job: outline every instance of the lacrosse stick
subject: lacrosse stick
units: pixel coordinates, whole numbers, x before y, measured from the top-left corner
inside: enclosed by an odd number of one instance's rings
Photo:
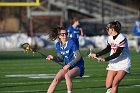
[[[47,55],[44,54],[39,51],[36,50],[32,48],[29,44],[30,43],[24,43],[23,45],[22,43],[22,48],[27,52],[32,52],[34,56],[35,52],[39,53],[42,57],[47,58]],[[64,65],[63,64],[58,62],[52,61],[60,65]]]
[[[92,53],[92,49],[90,48],[89,52],[90,50],[90,52],[88,56],[90,59],[90,57]],[[98,60],[100,59],[97,57],[93,57]]]

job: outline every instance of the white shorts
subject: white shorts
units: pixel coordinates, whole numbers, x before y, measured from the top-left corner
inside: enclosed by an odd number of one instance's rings
[[[106,69],[109,70],[117,71],[122,70],[123,70],[128,73],[130,73],[131,64],[130,59],[125,59],[125,60],[117,62],[112,62],[110,61]]]

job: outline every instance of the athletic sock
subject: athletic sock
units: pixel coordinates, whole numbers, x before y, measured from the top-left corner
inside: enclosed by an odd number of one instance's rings
[[[67,93],[72,93],[72,91],[68,91]]]
[[[111,88],[108,88],[106,92],[106,93],[110,93],[111,92]]]

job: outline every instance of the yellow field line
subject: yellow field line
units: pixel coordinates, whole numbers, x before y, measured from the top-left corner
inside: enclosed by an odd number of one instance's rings
[[[38,0],[35,1],[37,2],[0,2],[0,6],[39,6],[40,5],[40,1]]]

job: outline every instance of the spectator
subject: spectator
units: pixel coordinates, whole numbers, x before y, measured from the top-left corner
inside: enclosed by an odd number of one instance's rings
[[[134,38],[136,42],[136,51],[139,52],[140,50],[140,17],[139,19],[135,21],[135,26],[133,28],[133,32]]]
[[[78,47],[79,49],[79,36],[82,35],[83,37],[84,34],[82,28],[78,25],[80,25],[79,22],[79,21],[75,16],[72,21],[73,21],[71,26],[68,27],[68,33],[71,38],[75,43]]]

